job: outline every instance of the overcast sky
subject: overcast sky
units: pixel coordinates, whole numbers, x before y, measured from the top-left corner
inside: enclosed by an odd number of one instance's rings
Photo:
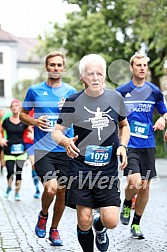
[[[54,22],[56,21],[60,23],[65,21],[65,15],[67,11],[73,11],[77,6],[68,5],[67,3],[62,3],[62,0],[0,0],[0,22],[2,29],[16,36],[27,37],[35,37],[44,32],[42,31],[46,28],[49,21]]]

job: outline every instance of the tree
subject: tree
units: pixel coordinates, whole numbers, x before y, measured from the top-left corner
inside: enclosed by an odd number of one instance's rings
[[[150,60],[149,64],[150,68],[152,82],[160,86],[160,78],[163,74],[163,67],[164,63],[167,58],[167,28],[166,24],[167,8],[166,0],[112,0],[64,0],[70,4],[76,4],[80,7],[80,11],[67,14],[67,22],[62,25],[57,23],[50,24],[50,29],[45,32],[44,38],[39,37],[41,44],[39,51],[41,55],[57,48],[62,48],[68,59],[67,62],[68,63],[67,68],[69,69],[76,63],[86,54],[91,53],[99,53],[106,59],[108,67],[116,60],[121,59],[125,60],[129,62],[130,57],[137,51],[141,51],[143,47]],[[123,71],[121,71],[122,67],[121,65],[117,69],[116,75],[120,75]]]
[[[65,0],[70,4],[78,4],[81,10],[81,15],[86,17],[90,13],[101,12],[105,19],[105,24],[112,27],[112,31],[114,28],[117,32],[115,34],[117,37],[118,33],[122,36],[122,40],[124,47],[122,50],[122,44],[118,43],[117,47],[117,55],[123,53],[122,56],[123,59],[127,59],[136,51],[140,51],[144,45],[147,55],[150,59],[150,68],[152,81],[160,87],[160,78],[163,74],[163,69],[164,63],[167,58],[167,28],[166,24],[167,10],[167,4],[166,0],[125,0],[112,0],[114,1],[105,0],[101,1],[97,0]]]
[[[22,101],[23,101],[24,98],[27,90],[32,84],[32,81],[30,80],[22,80],[21,82],[17,82],[13,87],[12,90],[12,94],[14,98],[19,100]]]
[[[131,0],[126,0],[126,7],[124,13],[124,18],[130,17],[130,23],[129,27],[132,32],[132,40],[135,41],[135,47],[137,48],[139,43],[139,45],[143,44],[145,48],[147,55],[150,59],[150,63],[149,65],[151,73],[152,82],[160,87],[160,78],[164,73],[164,64],[167,57],[167,28],[166,24],[167,8],[167,4],[166,0],[157,0],[153,1],[147,0],[137,0],[139,1]]]
[[[23,99],[24,101],[25,95],[29,87],[37,83],[39,83],[43,81],[44,81],[43,75],[41,72],[41,75],[37,78],[35,80],[33,79],[34,80],[29,79],[25,79],[16,83],[13,87],[12,90],[12,96],[16,99],[20,100],[22,103]]]
[[[41,45],[43,49],[42,52],[50,50],[55,50],[55,48],[59,48],[63,50],[68,58],[67,62],[68,64],[68,68],[72,67],[75,63],[79,61],[85,54],[92,53],[98,53],[102,55],[106,60],[108,66],[114,61],[122,58],[122,55],[128,59],[128,55],[124,50],[124,43],[118,39],[118,35],[119,29],[115,29],[115,27],[110,24],[106,26],[106,16],[101,11],[93,13],[89,13],[85,16],[80,12],[75,12],[67,14],[67,22],[63,26],[57,23],[53,24],[50,29],[50,30],[45,33],[45,39],[40,38],[41,42],[40,49],[41,52]],[[115,22],[117,22],[117,16],[115,13]],[[118,67],[117,71],[119,76],[119,71],[122,71]]]

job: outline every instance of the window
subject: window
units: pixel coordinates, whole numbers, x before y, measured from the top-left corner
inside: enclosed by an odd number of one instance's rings
[[[0,97],[4,97],[4,80],[0,80]]]
[[[3,64],[3,54],[4,53],[0,52],[0,64]]]

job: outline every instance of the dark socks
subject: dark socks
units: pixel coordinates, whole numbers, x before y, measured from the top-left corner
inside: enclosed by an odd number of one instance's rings
[[[100,219],[100,216],[95,223],[94,226],[95,224],[95,228],[98,232],[99,231],[103,230],[104,227]]]
[[[35,170],[32,170],[32,176],[34,184],[36,187],[37,190],[38,188],[38,182],[39,184],[38,176]]]
[[[81,230],[77,225],[77,228],[78,240],[83,250],[83,252],[93,252],[94,250],[94,236],[92,228],[91,228],[87,231],[85,231]]]
[[[44,217],[48,217],[48,213],[47,215],[43,214],[42,210],[41,209],[40,215]]]
[[[130,208],[131,208],[132,204],[132,200],[126,200],[125,198],[124,203],[124,205]]]
[[[140,216],[135,213],[134,212],[133,222],[132,220],[132,225],[136,224],[139,225],[141,217],[142,216]]]

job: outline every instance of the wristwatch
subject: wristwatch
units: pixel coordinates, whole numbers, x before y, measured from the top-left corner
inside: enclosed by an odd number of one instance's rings
[[[127,152],[128,149],[126,145],[122,144],[118,145],[121,146],[125,148]]]

